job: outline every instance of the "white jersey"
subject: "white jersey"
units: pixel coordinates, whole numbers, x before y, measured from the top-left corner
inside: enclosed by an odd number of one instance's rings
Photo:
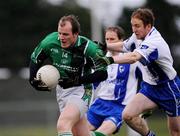
[[[100,83],[95,91],[96,91],[96,98],[100,98],[106,100],[116,100],[120,103],[124,105],[126,105],[137,92],[138,82],[138,76],[141,76],[141,73],[139,68],[138,67],[139,62],[132,64],[112,64],[107,67],[108,74],[108,78],[104,81],[100,82]]]
[[[139,42],[134,33],[128,40],[124,41],[124,46],[123,50],[126,52],[129,51],[133,51],[134,49],[143,56],[140,62],[144,65],[142,69],[143,81],[144,81],[152,85],[155,85],[166,82],[166,81],[174,79],[177,74],[174,68],[173,67],[173,61],[168,44],[165,41],[162,37],[160,33],[154,28],[156,27],[152,27],[151,31],[149,32],[143,41]]]

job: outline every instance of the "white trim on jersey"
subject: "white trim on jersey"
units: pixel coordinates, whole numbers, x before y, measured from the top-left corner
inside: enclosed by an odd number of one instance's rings
[[[145,38],[140,44],[137,42],[138,40],[134,34],[127,40],[124,42],[124,48],[122,48],[126,51],[131,51],[132,46],[133,46],[137,49],[133,50],[136,51],[142,55],[144,57],[139,61],[144,65],[142,69],[143,80],[148,83],[152,85],[156,85],[167,81],[170,80],[174,79],[177,74],[174,68],[173,67],[173,61],[168,44],[165,41],[160,34],[155,28],[156,27],[152,27],[151,31],[149,32]]]

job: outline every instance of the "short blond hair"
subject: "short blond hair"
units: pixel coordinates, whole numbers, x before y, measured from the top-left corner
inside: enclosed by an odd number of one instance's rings
[[[153,13],[151,9],[145,8],[139,8],[133,12],[131,16],[131,18],[137,18],[143,21],[144,26],[149,25],[147,24],[151,24],[152,27],[154,24],[155,18]]]

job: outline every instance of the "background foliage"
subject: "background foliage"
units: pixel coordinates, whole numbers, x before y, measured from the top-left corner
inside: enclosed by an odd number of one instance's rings
[[[0,32],[0,67],[7,67],[15,69],[28,66],[30,54],[33,49],[44,36],[52,31],[56,31],[59,18],[64,15],[70,14],[74,14],[79,17],[82,29],[82,34],[83,34],[90,38],[91,33],[90,14],[89,10],[78,6],[75,0],[68,0],[64,1],[61,5],[51,5],[43,0],[7,0],[0,3],[0,25],[1,23]],[[176,37],[180,37],[180,32],[177,28],[175,21],[177,17],[180,17],[180,8],[175,5],[171,5],[163,0],[158,0],[154,1],[152,0],[148,0],[145,6],[150,8],[154,11],[156,18],[156,23],[155,25],[160,31],[171,47],[176,46],[180,44],[180,39]],[[127,36],[131,33],[130,20],[130,15],[134,9],[125,8],[121,17],[119,17],[118,25],[120,25],[126,30]],[[178,66],[175,67],[178,68]]]

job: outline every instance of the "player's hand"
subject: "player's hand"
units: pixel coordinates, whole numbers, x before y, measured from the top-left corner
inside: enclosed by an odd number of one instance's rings
[[[80,80],[79,76],[74,76],[76,77],[66,78],[59,79],[59,85],[64,89],[71,88],[69,87],[79,86],[80,85],[80,81],[78,80]]]
[[[141,114],[141,118],[144,118],[145,119],[152,115],[153,111],[152,110],[148,110],[150,111],[147,111]]]
[[[34,79],[30,81],[30,83],[36,90],[41,91],[51,91],[51,89],[44,83],[42,81],[35,78]]]

